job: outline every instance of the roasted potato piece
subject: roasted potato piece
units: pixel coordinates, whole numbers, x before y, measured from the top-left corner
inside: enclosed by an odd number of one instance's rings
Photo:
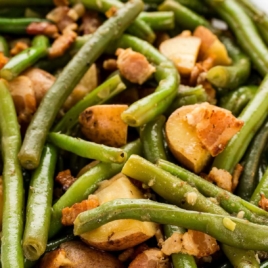
[[[103,250],[113,251],[122,250],[140,244],[154,235],[157,229],[157,225],[155,223],[138,221],[138,220],[127,219],[125,220],[117,220],[106,224],[92,231],[85,233],[81,235],[82,240],[83,240],[90,245]],[[127,177],[122,174],[120,174],[113,179],[102,184],[100,190],[94,193],[98,197],[100,205],[106,202],[119,198],[143,198],[141,191],[137,187],[133,185]]]
[[[94,142],[107,145],[107,146],[120,147],[126,144],[127,140],[127,133],[128,127],[121,118],[121,113],[129,107],[126,105],[97,105],[88,108],[83,112],[79,115],[79,121],[81,125],[81,130],[85,137]]]
[[[159,48],[160,52],[166,56],[168,58],[173,61],[180,74],[185,75],[190,75],[195,65],[197,58],[201,42],[200,38],[192,36],[178,36],[171,39],[165,40],[167,41],[162,42]]]

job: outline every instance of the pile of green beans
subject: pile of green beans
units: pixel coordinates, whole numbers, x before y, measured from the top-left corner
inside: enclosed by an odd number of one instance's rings
[[[76,20],[72,18],[78,27],[76,38],[63,55],[49,60],[49,53],[54,41],[49,34],[43,33],[27,37],[27,27],[32,23],[43,25],[49,24],[59,28],[56,22],[48,20],[43,14],[48,10],[53,10],[59,3],[55,0],[0,0],[0,128],[1,178],[3,182],[3,205],[0,267],[9,268],[38,267],[38,263],[46,253],[59,248],[61,243],[72,240],[109,222],[121,219],[133,219],[161,224],[165,240],[175,233],[185,233],[189,229],[205,233],[215,238],[220,246],[219,263],[212,255],[212,263],[206,267],[268,268],[268,260],[259,260],[258,256],[265,256],[268,251],[268,206],[261,208],[260,199],[268,196],[268,169],[267,150],[268,128],[268,16],[249,0],[131,0],[127,2],[122,0],[69,0],[67,5],[72,9],[67,16],[71,19],[73,11],[79,6],[99,14],[101,24],[94,33],[82,35],[83,14]],[[172,154],[167,143],[165,126],[169,116],[177,109],[185,106],[208,102],[228,110],[245,123],[240,131],[232,137],[223,151],[209,162],[204,170],[207,174],[214,167],[227,171],[233,176],[239,163],[243,167],[236,190],[231,193],[204,179],[202,174],[196,174],[186,169]],[[185,30],[193,32],[200,26],[208,28],[223,44],[232,62],[229,66],[218,65],[202,71],[195,86],[190,78],[180,74],[173,62],[160,52],[159,45],[162,41],[173,37]],[[79,117],[88,107],[105,104],[117,104],[122,96],[127,96],[123,103],[129,107],[121,113],[121,119],[128,127],[127,142],[123,147],[117,148],[86,140],[79,123]],[[100,183],[120,173],[128,177],[142,190],[146,189],[149,199],[117,199],[80,213],[71,228],[62,225],[62,210],[86,199],[98,189]],[[56,80],[44,96],[27,126],[19,125],[17,105],[24,109],[25,103],[12,90],[11,83],[16,78],[25,75],[25,71],[33,66],[56,76]],[[108,58],[112,63],[117,50],[129,48],[143,56],[156,69],[145,83],[139,86],[127,80],[119,70],[119,64],[115,66],[118,70],[105,70],[104,61]],[[92,64],[96,64],[98,82],[96,87],[85,95],[63,114],[63,106]],[[194,256],[180,252],[171,254],[170,259],[173,268],[199,268],[199,262]],[[54,180],[58,173],[68,169],[75,178],[70,186],[60,188]],[[30,46],[12,57],[10,50],[13,42],[25,37]],[[220,29],[210,22],[212,18],[221,19],[228,25],[228,30]],[[206,82],[214,88],[212,95],[206,86]],[[134,92],[134,101],[127,102]],[[187,198],[190,194],[194,196],[194,201]]]

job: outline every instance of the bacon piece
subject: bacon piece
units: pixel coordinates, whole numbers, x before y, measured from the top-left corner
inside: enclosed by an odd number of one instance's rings
[[[134,51],[133,52],[131,48],[129,48],[125,50],[123,49],[119,49],[115,52],[118,57],[117,62],[118,68],[121,74],[127,79],[133,83],[143,84],[155,71],[155,67],[151,65],[148,61],[145,56],[140,53]]]
[[[94,11],[88,11],[83,15],[82,20],[82,26],[81,24],[80,30],[84,32],[83,33],[84,35],[89,34],[91,34],[95,32],[102,23],[102,21],[100,18],[98,13]]]
[[[209,174],[207,178],[207,180],[211,182],[215,182],[217,186],[230,192],[232,191],[232,175],[227,171],[222,169],[218,169],[215,167],[213,167]]]
[[[239,179],[243,171],[243,166],[239,164],[238,163],[235,167],[233,174],[232,183],[232,192],[234,192],[239,182]]]
[[[21,41],[17,41],[19,42],[16,42],[15,46],[10,50],[10,54],[13,56],[17,55],[18,54],[29,47],[27,43]]]
[[[41,268],[53,268],[68,267],[72,267],[72,262],[66,257],[66,253],[64,249],[57,249],[45,254],[40,263],[38,267]]]
[[[106,70],[113,71],[117,70],[117,61],[114,59],[108,59],[104,61],[103,64],[103,68]]]
[[[7,62],[8,62],[9,58],[5,57],[3,53],[1,51],[0,54],[0,69],[2,69]]]
[[[264,209],[264,210],[268,211],[268,200],[263,193],[262,195],[261,193],[261,198],[258,204],[260,208]]]
[[[26,30],[27,34],[32,35],[38,35],[42,34],[52,38],[57,38],[58,36],[59,35],[57,26],[48,22],[34,22],[30,24],[29,24]]]
[[[89,195],[88,199],[81,202],[82,203],[78,203],[74,204],[71,208],[67,207],[62,210],[62,218],[61,220],[62,224],[66,226],[73,225],[73,223],[79,213],[95,208],[100,205],[99,204],[98,197],[94,195]]]
[[[56,181],[57,182],[62,185],[63,190],[65,191],[75,182],[76,178],[75,178],[71,175],[71,171],[69,170],[70,169],[66,170],[59,172],[55,179]]]

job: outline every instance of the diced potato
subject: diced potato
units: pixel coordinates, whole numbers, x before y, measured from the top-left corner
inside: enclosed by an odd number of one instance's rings
[[[197,27],[193,34],[193,36],[200,38],[202,42],[201,43],[200,51],[199,56],[200,60],[205,60],[205,59],[210,57],[214,57],[214,65],[230,65],[232,62],[228,55],[228,53],[224,45],[210,30],[203,26],[198,26],[200,27]]]
[[[190,105],[188,106],[184,106],[176,110],[168,119],[166,126],[166,135],[167,141],[169,148],[178,161],[188,168],[196,173],[201,172],[211,158],[211,156],[209,152],[198,138],[195,127],[189,125],[186,119],[186,115],[192,111],[195,107],[195,105]]]
[[[94,142],[107,145],[107,146],[120,147],[126,144],[127,140],[127,133],[128,127],[121,118],[121,113],[129,107],[126,105],[97,105],[88,108],[80,114],[79,121],[81,125],[81,130],[85,137]]]
[[[168,58],[173,61],[180,74],[185,75],[190,75],[191,72],[195,65],[199,51],[201,43],[201,39],[197,37],[191,36],[178,36],[171,39],[165,40],[167,41],[162,42],[159,48],[160,52],[166,56]]]
[[[81,237],[85,242],[97,248],[105,250],[112,251],[122,250],[140,244],[154,235],[157,229],[157,224],[149,222],[142,222],[137,220],[128,219],[124,220],[117,220],[106,224],[92,231],[82,234]],[[142,192],[135,186],[131,182],[127,177],[122,174],[118,174],[114,179],[104,183],[98,191],[94,193],[98,197],[100,205],[106,202],[119,198],[143,198]]]

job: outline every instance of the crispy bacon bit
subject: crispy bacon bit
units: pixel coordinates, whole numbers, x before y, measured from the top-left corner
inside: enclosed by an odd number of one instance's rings
[[[81,202],[82,203],[78,203],[74,204],[71,208],[67,207],[62,210],[62,218],[61,220],[62,224],[66,226],[73,225],[73,223],[79,213],[95,208],[100,205],[99,204],[98,197],[94,195],[89,195],[88,199]]]
[[[145,56],[140,53],[134,51],[133,52],[131,48],[129,48],[125,50],[123,49],[119,49],[115,52],[118,57],[117,64],[120,72],[124,77],[133,83],[143,84],[155,71],[155,67],[151,65],[148,61]]]
[[[165,268],[169,268],[170,266],[169,260],[168,259],[159,249],[153,248],[145,251],[144,251],[140,254],[132,261],[128,267],[131,268],[146,268],[150,267]]]
[[[4,55],[1,51],[0,54],[0,69],[2,69],[6,63],[7,63],[9,59],[6,57]]]
[[[15,45],[10,51],[10,53],[13,57],[14,56],[18,54],[29,47],[27,43],[20,41],[18,41]]]
[[[106,70],[113,71],[117,70],[117,61],[114,59],[108,59],[104,61],[103,64],[103,68]]]
[[[243,125],[243,121],[234,117],[230,111],[215,106],[208,103],[201,103],[203,104],[198,104],[196,108],[190,113],[186,115],[186,119],[189,125],[195,127],[198,137],[202,143],[210,153],[213,156],[215,156],[222,152],[226,146],[229,140],[241,129]]]
[[[115,15],[117,11],[117,8],[113,6],[109,9],[109,10],[105,12],[106,17],[109,18]]]
[[[65,52],[72,44],[75,40],[77,36],[77,35],[75,32],[71,31],[66,31],[54,41],[50,49],[49,50],[49,58],[55,58],[63,55]]]
[[[201,73],[199,77],[198,78],[197,84],[198,84],[202,85],[206,92],[208,97],[208,102],[211,104],[215,105],[217,101],[216,98],[216,90],[212,87],[211,83],[206,80],[202,78],[203,74],[206,75],[206,73]],[[203,81],[200,81],[201,80]]]
[[[82,30],[84,35],[89,34],[91,34],[95,32],[102,23],[102,22],[97,12],[92,11],[88,11],[83,15],[82,20],[82,24],[80,28],[81,32]]]
[[[262,195],[261,193],[261,198],[258,204],[260,208],[264,209],[264,210],[268,211],[268,200],[263,193]]]
[[[69,5],[69,1],[67,0],[53,0],[53,2],[55,5],[56,6],[68,6]]]
[[[214,238],[204,233],[197,231],[191,230],[187,230],[189,231],[183,234],[175,233],[165,241],[162,248],[162,252],[167,255],[171,255],[171,254],[180,252],[195,256],[199,258],[209,256],[219,250],[219,246]]]
[[[215,182],[217,186],[230,192],[232,191],[232,175],[227,171],[222,169],[218,169],[215,167],[213,167],[209,174],[207,178],[208,181]]]
[[[243,166],[239,164],[238,163],[235,167],[233,174],[232,183],[232,192],[234,192],[239,182],[239,179],[243,171]]]
[[[59,35],[57,26],[48,22],[34,22],[29,25],[28,26],[26,30],[27,34],[32,35],[37,35],[42,34],[52,38],[57,38],[58,36]]]
[[[76,178],[75,178],[71,175],[71,171],[69,169],[64,171],[59,172],[55,179],[56,181],[57,182],[62,185],[63,190],[65,190],[65,191],[75,182]]]
[[[66,253],[64,249],[57,249],[45,254],[43,258],[42,258],[39,266],[37,267],[42,268],[53,268],[68,267],[72,267],[72,262],[66,257]]]

